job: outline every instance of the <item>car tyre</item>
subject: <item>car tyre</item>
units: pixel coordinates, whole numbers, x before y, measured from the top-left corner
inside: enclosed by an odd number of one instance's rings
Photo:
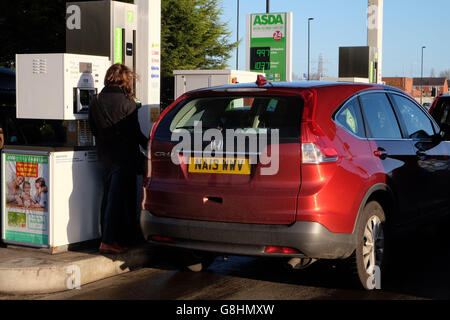
[[[368,290],[381,289],[381,276],[385,271],[387,256],[386,250],[387,246],[386,236],[388,235],[388,229],[386,226],[386,217],[382,206],[376,201],[370,201],[365,207],[357,228],[357,240],[356,249],[351,258],[353,266],[353,273],[364,289]]]

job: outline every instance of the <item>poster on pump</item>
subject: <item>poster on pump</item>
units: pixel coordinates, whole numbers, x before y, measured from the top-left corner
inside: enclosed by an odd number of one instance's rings
[[[3,166],[2,171],[2,188],[3,192],[2,199],[2,237],[5,243],[15,243],[41,247],[47,247],[49,243],[49,155],[33,155],[25,154],[3,153],[2,158]]]

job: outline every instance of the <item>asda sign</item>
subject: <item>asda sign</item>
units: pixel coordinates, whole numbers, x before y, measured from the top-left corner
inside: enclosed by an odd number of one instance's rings
[[[287,81],[291,81],[292,67],[292,13],[273,13],[269,14],[265,13],[263,14],[251,14],[247,16],[247,32],[249,41],[247,47],[247,70],[262,72],[266,73],[266,78],[271,82]]]
[[[260,15],[256,15],[254,20],[253,25],[265,25],[269,24],[270,25],[279,24],[283,25],[284,23],[283,16],[282,14],[270,15],[265,14],[265,15],[258,16]]]

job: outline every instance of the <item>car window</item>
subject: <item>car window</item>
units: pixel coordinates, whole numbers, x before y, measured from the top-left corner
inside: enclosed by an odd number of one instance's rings
[[[193,130],[197,122],[201,121],[203,129],[213,128],[221,130],[232,129],[236,130],[240,129],[244,132],[264,133],[274,129],[279,130],[280,139],[298,139],[300,135],[300,126],[303,103],[299,98],[293,97],[235,96],[229,97],[217,97],[199,98],[191,100],[174,108],[160,124],[157,129],[155,137],[160,140],[168,140],[173,132],[181,131],[179,129]]]
[[[433,117],[440,126],[442,126],[442,124],[450,124],[450,99],[441,99],[437,104],[434,110],[432,115]]]
[[[394,111],[385,93],[371,93],[360,96],[361,105],[368,130],[368,134],[371,138],[388,139],[401,139],[402,135]]]
[[[409,138],[427,138],[433,136],[435,133],[431,121],[428,117],[418,106],[408,99],[399,95],[393,94],[392,96],[405,125],[407,132]]]
[[[365,137],[364,127],[362,117],[360,111],[359,103],[356,97],[345,104],[338,112],[335,117],[335,121],[346,129],[353,134],[360,137]]]

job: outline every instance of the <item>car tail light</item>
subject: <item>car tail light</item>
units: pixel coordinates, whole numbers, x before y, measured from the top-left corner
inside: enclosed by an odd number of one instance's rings
[[[152,236],[151,239],[152,241],[166,243],[174,243],[173,239],[169,237],[159,236]]]
[[[296,249],[287,247],[271,246],[266,246],[265,249],[265,253],[280,254],[300,254],[300,251]]]
[[[337,162],[339,158],[338,155],[331,142],[328,138],[318,126],[318,125],[311,121],[302,122],[301,138],[302,144],[302,164],[319,164],[324,163]]]

